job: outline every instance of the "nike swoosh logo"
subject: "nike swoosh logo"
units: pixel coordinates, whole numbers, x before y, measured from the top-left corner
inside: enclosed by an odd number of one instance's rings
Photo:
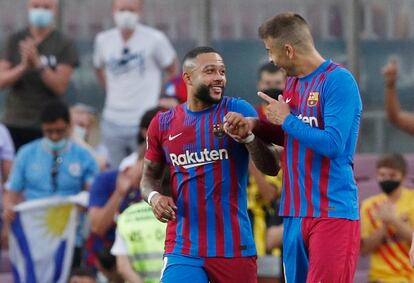
[[[183,133],[182,132],[178,134],[173,136],[169,135],[168,140],[171,141],[182,135]]]
[[[188,169],[201,166],[213,163],[216,161],[208,161],[210,162],[206,162],[193,164],[183,166],[184,169]]]
[[[291,98],[287,98],[286,101],[287,105],[291,100]]]

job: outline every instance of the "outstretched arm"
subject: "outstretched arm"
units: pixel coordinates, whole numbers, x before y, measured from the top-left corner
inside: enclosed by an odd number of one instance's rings
[[[261,139],[257,137],[250,131],[250,127],[247,119],[240,114],[235,112],[228,112],[225,117],[224,130],[225,128],[226,133],[238,142],[244,143],[253,161],[257,168],[265,174],[272,176],[276,176],[279,170],[279,154],[272,145],[263,142]]]

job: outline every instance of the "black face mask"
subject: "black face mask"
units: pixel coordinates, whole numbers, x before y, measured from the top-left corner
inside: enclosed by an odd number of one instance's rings
[[[400,186],[401,182],[402,181],[388,180],[384,180],[386,181],[379,182],[379,184],[383,192],[388,195],[392,193],[394,191]]]
[[[263,93],[267,94],[267,95],[276,100],[278,100],[278,96],[281,95],[282,95],[283,91],[282,89],[274,88],[271,88],[263,90]]]

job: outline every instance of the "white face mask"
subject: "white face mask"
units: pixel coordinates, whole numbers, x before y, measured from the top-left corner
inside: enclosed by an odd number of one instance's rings
[[[114,20],[115,24],[119,29],[124,30],[134,30],[139,20],[139,15],[136,13],[129,11],[119,11],[114,13]]]
[[[78,138],[82,140],[86,140],[87,133],[87,129],[76,125],[75,127],[74,125],[73,131],[73,135]]]

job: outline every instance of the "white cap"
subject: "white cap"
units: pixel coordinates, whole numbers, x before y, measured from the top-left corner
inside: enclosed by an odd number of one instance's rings
[[[139,153],[135,152],[126,157],[122,160],[119,166],[119,171],[121,172],[129,168],[130,167],[134,166],[138,161],[138,154]]]

